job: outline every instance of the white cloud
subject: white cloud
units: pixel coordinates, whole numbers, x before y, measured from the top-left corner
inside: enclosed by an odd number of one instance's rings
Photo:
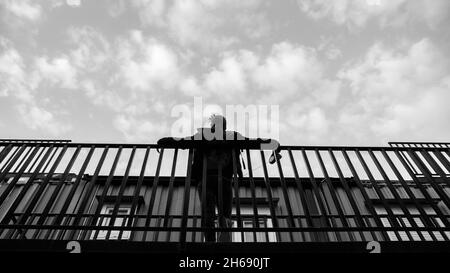
[[[81,3],[81,0],[66,0],[67,5],[71,7],[80,7]]]
[[[187,95],[188,96],[198,96],[202,95],[203,91],[201,86],[200,86],[198,81],[195,77],[191,76],[189,76],[185,78],[180,82],[180,91]]]
[[[72,64],[70,59],[66,56],[61,56],[53,59],[49,61],[48,57],[44,57],[37,58],[35,64],[37,69],[41,76],[49,82],[60,86],[63,88],[73,89],[77,87],[77,70]]]
[[[266,105],[280,105],[280,115],[281,119],[279,124],[282,138],[289,143],[317,143],[321,137],[327,136],[333,126],[336,116],[332,111],[340,111],[338,103],[342,98],[342,82],[332,77],[327,77],[324,65],[316,49],[285,42],[272,45],[272,49],[266,54],[262,51],[239,50],[235,51],[228,51],[222,54],[216,66],[212,66],[208,71],[198,77],[190,76],[183,81],[181,90],[188,96],[201,95],[209,101],[221,104]],[[247,125],[251,128],[256,124],[251,122]]]
[[[327,107],[336,106],[338,101],[342,96],[342,82],[338,80],[323,78],[320,81],[320,83],[315,85],[315,89],[311,90],[311,97],[313,97],[318,104],[322,105]]]
[[[310,101],[312,103],[306,103],[303,101],[297,101],[280,108],[281,111],[280,116],[281,118],[279,122],[280,141],[286,144],[286,145],[294,143],[311,144],[319,144],[323,138],[335,133],[336,132],[331,132],[334,118],[334,114],[327,113],[326,108],[322,107],[316,102]]]
[[[47,110],[36,105],[28,104],[22,104],[17,107],[20,114],[24,122],[30,129],[37,130],[41,130],[52,136],[59,136],[67,132],[71,129],[70,125],[66,123],[58,121],[55,117],[53,113]]]
[[[211,66],[208,71],[198,76],[192,75],[183,79],[180,84],[180,90],[189,96],[200,95],[225,103],[276,104],[289,103],[297,99],[304,100],[308,98],[321,105],[334,105],[338,99],[341,86],[338,80],[326,78],[324,64],[320,59],[315,49],[297,45],[285,42],[273,45],[268,54],[246,50],[228,51],[222,54],[216,66]]]
[[[389,48],[382,44],[374,45],[367,53],[364,59],[342,70],[339,77],[349,83],[353,96],[352,101],[340,112],[340,121],[343,126],[351,126],[367,133],[366,137],[371,138],[375,137],[392,140],[410,138],[418,140],[434,140],[437,132],[443,135],[450,133],[447,125],[450,112],[448,105],[450,95],[448,91],[449,73],[449,63],[441,51],[427,38],[407,46],[401,46],[397,48]]]
[[[414,90],[419,89],[423,86],[435,84],[440,79],[448,73],[448,64],[441,52],[429,39],[424,39],[416,43],[412,44],[408,47],[402,46],[396,49],[391,49],[379,43],[371,47],[362,62],[355,64],[350,68],[342,70],[339,76],[343,78],[351,81],[351,87],[354,92],[362,92],[368,95],[381,95],[386,94],[390,96],[402,97],[414,95]]]
[[[181,45],[187,45],[198,44],[205,48],[224,48],[236,42],[236,38],[229,36],[220,36],[214,31],[223,24],[223,19],[219,16],[215,16],[214,11],[219,5],[218,1],[212,1],[209,3],[205,1],[176,1],[169,11],[167,16],[169,29],[174,37],[179,41]]]
[[[297,116],[288,117],[291,126],[295,128],[298,127],[302,128],[306,131],[309,131],[315,134],[322,134],[326,133],[329,125],[329,121],[327,119],[323,110],[319,108],[313,108],[305,114]]]
[[[329,47],[331,48],[327,49],[325,53],[327,58],[331,60],[334,60],[341,57],[342,55],[342,54],[341,50],[335,47]]]
[[[106,61],[111,61],[110,43],[94,28],[85,26],[76,28],[72,27],[68,29],[69,42],[77,46],[75,49],[71,50],[70,55],[73,64],[82,70],[89,73],[101,69],[105,69],[104,65]]]
[[[26,69],[26,64],[21,54],[15,49],[10,41],[1,37],[0,38],[0,48],[3,51],[0,56],[0,96],[14,96],[24,101],[31,101],[33,98],[31,90],[38,79],[33,75],[28,75]]]
[[[450,8],[450,2],[446,0],[434,0],[432,1],[420,0],[335,0],[331,1],[323,0],[297,0],[301,10],[312,18],[317,19],[328,18],[340,25],[346,25],[350,27],[362,27],[372,20],[376,20],[379,25],[383,27],[388,26],[403,26],[407,23],[414,22],[426,23],[429,27],[434,28],[441,23],[448,17]]]
[[[136,118],[132,116],[123,115],[119,115],[115,117],[113,122],[113,126],[122,133],[127,141],[132,142],[146,142],[155,141],[159,138],[167,134],[168,130],[167,125],[163,122],[159,122],[155,120],[151,120],[142,118]]]
[[[126,86],[132,89],[153,92],[163,89],[169,89],[174,87],[177,83],[180,72],[177,54],[164,44],[152,38],[143,38],[140,32],[136,31],[132,33],[131,39],[123,40],[120,44],[118,51],[117,60],[119,64],[121,76],[124,79]]]
[[[24,83],[25,77],[23,69],[24,66],[22,58],[19,54],[15,49],[6,49],[0,56],[0,87],[1,85],[0,94],[1,95],[5,96],[12,92],[18,87],[19,87]]]
[[[328,60],[336,60],[343,57],[343,55],[342,51],[335,43],[335,42],[339,42],[341,39],[334,37],[329,37],[321,36],[320,38],[320,42],[317,47],[317,51],[322,53]]]
[[[116,18],[123,14],[124,13],[126,9],[125,2],[124,0],[116,0],[118,1],[113,1],[109,7],[108,5],[108,13],[111,17]]]
[[[42,10],[41,5],[30,0],[3,0],[0,4],[8,13],[14,16],[31,21],[36,21],[42,18]]]
[[[119,94],[99,85],[99,84],[93,81],[88,79],[83,79],[80,84],[80,89],[84,91],[90,103],[99,106],[106,106],[110,109],[116,111],[122,111],[126,107],[127,103],[127,99],[123,96],[119,96]]]
[[[233,0],[229,1],[193,0],[169,1],[155,0],[135,0],[131,3],[138,9],[141,21],[144,26],[154,26],[163,28],[169,32],[169,36],[183,46],[194,46],[201,49],[210,50],[222,49],[236,43],[243,37],[250,38],[258,38],[265,35],[269,32],[270,27],[264,13],[257,10],[265,1],[253,0],[241,1]]]
[[[167,8],[166,4],[170,1],[164,0],[132,0],[132,5],[138,9],[141,22],[145,25],[153,25],[162,26],[166,25],[164,16]]]
[[[153,139],[152,130],[155,130],[151,122],[147,118],[165,113],[170,104],[168,100],[182,81],[181,68],[183,64],[179,58],[178,53],[164,43],[153,37],[144,35],[142,31],[136,30],[129,31],[126,35],[116,37],[113,41],[109,40],[97,30],[90,27],[69,29],[69,43],[74,46],[67,55],[69,60],[77,70],[78,88],[83,91],[88,101],[96,106],[102,106],[104,110],[111,111],[111,125],[128,140],[143,141],[145,137]]]
[[[91,27],[71,27],[68,31],[68,41],[73,47],[67,55],[77,72],[78,88],[84,92],[89,102],[97,106],[105,106],[109,109],[115,112],[122,112],[132,101],[134,96],[130,95],[129,87],[123,88],[122,92],[117,92],[123,81],[123,77],[120,73],[121,65],[117,56],[124,56],[131,57],[124,52],[130,47],[120,47],[124,43],[121,39],[119,46],[109,42],[98,30]]]
[[[312,49],[299,46],[299,48],[289,43],[283,42],[273,46],[271,53],[255,71],[253,77],[255,84],[261,88],[266,88],[272,91],[283,93],[283,96],[288,96],[294,93],[300,93],[307,87],[318,81],[322,76],[322,67],[316,56],[316,52]]]
[[[242,60],[237,60],[236,56],[226,56],[222,59],[220,64],[218,68],[213,69],[205,75],[204,85],[205,89],[216,94],[218,96],[223,98],[227,100],[231,99],[235,96],[245,93],[248,89],[246,75],[244,69],[245,64],[241,62]]]
[[[41,96],[38,90],[44,80],[48,80],[52,83],[71,88],[75,86],[74,71],[68,64],[66,59],[56,59],[49,63],[46,58],[38,58],[35,66],[30,66],[26,60],[18,50],[14,48],[12,42],[2,38],[0,40],[0,47],[4,51],[0,56],[0,95],[7,97],[12,103],[17,103],[15,109],[26,126],[32,130],[40,130],[51,136],[58,136],[70,130],[72,126],[67,122],[60,121],[61,113],[54,115],[58,111],[55,106],[50,108],[42,106],[42,101],[48,102],[49,98]],[[49,105],[49,103],[44,104]]]

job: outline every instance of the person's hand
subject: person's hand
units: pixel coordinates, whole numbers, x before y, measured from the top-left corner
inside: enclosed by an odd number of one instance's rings
[[[279,153],[274,151],[273,153],[272,151],[272,154],[269,159],[269,163],[272,164],[274,164],[276,161],[281,159],[282,157],[283,156]]]

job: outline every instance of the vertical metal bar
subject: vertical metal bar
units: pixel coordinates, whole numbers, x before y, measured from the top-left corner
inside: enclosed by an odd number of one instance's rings
[[[255,227],[259,228],[259,223],[258,210],[256,204],[256,198],[255,185],[253,175],[253,171],[252,166],[249,149],[246,149],[247,162],[249,174],[249,180],[251,188],[252,201],[253,213],[254,214],[253,221],[253,227]],[[253,233],[254,241],[255,243],[257,239],[257,238],[255,230]]]
[[[368,176],[372,186],[373,186],[380,199],[383,206],[389,217],[388,216],[388,221],[390,222],[393,227],[399,228],[401,227],[397,221],[396,222],[396,217],[393,212],[391,208],[388,204],[383,194],[379,188],[377,183],[374,178],[370,170],[361,154],[359,150],[355,150],[355,152],[366,173]],[[394,232],[396,236],[399,240],[402,240],[398,230],[395,230]],[[409,234],[408,236],[411,241],[412,239],[410,235]]]
[[[98,204],[93,217],[89,223],[88,225],[92,225],[96,223],[99,218],[100,212],[101,214],[102,206],[104,205],[104,201],[106,197],[109,188],[114,178],[114,174],[122,152],[123,148],[124,147],[120,146],[119,147],[112,165],[110,171],[109,175],[105,184],[103,188],[102,193],[99,199]],[[96,231],[93,231],[93,237],[96,238],[97,236],[98,230],[94,230]],[[106,237],[107,240],[110,237]]]
[[[421,150],[420,152],[421,154],[428,163],[432,168],[435,172],[437,174],[440,176],[445,178],[445,173],[432,157],[431,157],[429,153],[424,150]],[[432,150],[435,151],[437,150]]]
[[[16,162],[20,156],[20,154],[18,158],[17,155],[19,153],[23,153],[23,149],[22,151],[18,146],[16,149],[15,148],[10,157],[6,159],[6,155],[5,157],[5,161],[6,161],[0,170],[0,173],[5,172],[6,172],[5,170],[10,163],[12,162]],[[14,172],[9,170],[8,170],[8,172]],[[24,147],[25,147],[26,150],[26,146],[21,146]],[[11,169],[14,164],[13,164],[10,169]],[[14,148],[13,146],[12,150]]]
[[[339,164],[335,157],[334,152],[330,149],[328,149],[328,152],[332,160],[334,166],[338,174],[340,180],[345,192],[349,199],[350,204],[358,222],[360,227],[365,227],[365,224],[358,207],[352,192],[343,174]],[[373,237],[375,237],[372,231],[371,233]],[[363,238],[364,238],[363,234],[361,233],[360,233]]]
[[[450,207],[450,200],[446,193],[440,188],[430,173],[425,166],[411,149],[408,149],[408,153],[412,159],[421,171],[432,187],[440,197],[449,209]],[[446,179],[444,175],[444,180]]]
[[[190,227],[197,228],[198,216],[196,213],[197,199],[197,192],[196,187],[192,185],[192,180],[193,178],[191,173],[191,185],[192,189],[189,194],[189,197],[190,203],[192,199],[192,205],[189,205],[188,211],[192,213],[193,214],[188,214],[188,220],[192,220],[191,225],[188,224],[188,228],[190,225]],[[197,238],[198,232],[196,231],[192,231],[189,237],[189,241],[192,242],[198,242]]]
[[[206,242],[206,234],[209,230],[209,229],[204,227],[206,227],[206,198],[207,184],[206,186],[207,180],[207,160],[206,153],[203,153],[202,164],[202,191],[201,198],[202,214],[201,221],[202,225],[202,229],[205,240]],[[213,231],[215,232],[215,228]]]
[[[5,168],[9,165],[11,161],[16,155],[20,149],[18,147],[14,149],[14,145],[11,149],[12,151],[11,156],[10,154],[8,158],[8,154],[10,153],[5,154],[5,156],[4,161],[5,161],[3,165],[0,169],[0,174],[4,172]]]
[[[306,149],[302,148],[302,155],[305,165],[307,169],[310,182],[312,186],[313,191],[319,206],[321,214],[320,217],[321,221],[324,226],[329,227],[330,224],[329,224],[328,220],[332,219],[331,218],[328,214],[324,203],[323,202],[320,192],[319,188],[315,180],[314,174],[313,174],[311,166],[305,150]]]
[[[449,158],[450,156],[450,149],[448,149],[444,151],[445,153],[445,155],[446,153]]]
[[[39,159],[42,155],[46,149],[44,148],[42,149],[41,149],[39,153],[35,158],[35,160],[31,163],[33,164],[28,164],[31,166],[28,168],[29,169],[24,171],[27,173],[31,172],[35,165],[39,160]]]
[[[15,185],[19,179],[23,174],[27,166],[39,149],[41,145],[37,145],[33,150],[33,152],[31,156],[29,156],[25,164],[14,177],[0,197],[0,205],[1,203],[2,205],[6,198],[15,186]],[[7,173],[7,171],[5,171],[5,172],[0,179],[2,182]],[[16,162],[11,162],[10,165],[15,163]],[[11,166],[8,166],[8,171],[10,167]]]
[[[288,152],[293,170],[294,171],[294,175],[298,190],[304,213],[305,213],[307,223],[309,227],[314,227],[314,223],[312,219],[310,214],[304,189],[299,177],[298,172],[292,152],[290,148],[289,147]],[[301,226],[302,221],[302,217],[299,217],[299,222]],[[315,237],[316,233],[312,235]]]
[[[34,208],[37,204],[42,195],[42,194],[49,183],[53,175],[64,155],[67,150],[68,146],[64,144],[64,146],[54,163],[51,169],[41,184],[36,191],[33,198],[25,210],[25,211],[22,216],[18,221],[19,226],[20,225],[26,223],[32,212]],[[25,235],[23,232],[19,239],[23,239]]]
[[[442,154],[439,150],[435,149],[434,151],[433,149],[433,154],[437,157],[440,163],[446,168],[449,173],[450,171],[450,163]]]
[[[411,190],[410,187],[405,181],[402,175],[398,170],[398,169],[392,161],[388,154],[387,154],[385,149],[381,149],[382,153],[385,159],[386,160],[398,179],[400,183],[405,190],[410,199],[414,202],[415,206],[418,210],[420,215],[420,219],[423,219],[424,222],[427,227],[432,227],[434,226],[432,222],[429,218],[427,214],[420,203],[418,201],[414,194]],[[434,241],[435,237],[433,233],[429,233],[433,236]]]
[[[146,168],[150,151],[150,147],[147,147],[146,150],[142,164],[140,173],[138,181],[136,187],[134,191],[129,220],[127,223],[128,228],[129,227],[133,226],[133,227],[137,226],[138,222],[139,222],[140,218],[134,216],[139,213],[137,212],[138,208],[138,204],[139,196],[142,186],[144,178]],[[129,240],[133,241],[135,233],[131,233]]]
[[[425,198],[428,204],[430,204],[443,221],[446,227],[450,226],[449,222],[445,215],[443,215],[439,208],[436,205],[429,194],[426,189],[423,185],[421,181],[420,182],[404,160],[402,155],[400,154],[398,150],[394,151],[399,160],[403,165],[403,166],[408,173],[411,177],[416,185],[420,190],[422,194]]]
[[[362,195],[365,201],[367,207],[373,218],[375,222],[378,227],[383,228],[383,224],[382,223],[381,218],[377,213],[375,209],[375,207],[372,201],[369,197],[364,187],[363,186],[361,181],[355,168],[348,155],[346,150],[344,149],[342,152],[345,160],[355,180],[356,184]],[[385,229],[381,229],[381,233],[382,233],[384,238],[389,238],[387,233]]]
[[[27,182],[23,187],[22,191],[16,197],[14,201],[7,212],[4,217],[3,223],[7,224],[9,221],[9,219],[13,218],[14,214],[14,212],[33,183],[33,181],[37,176],[40,172],[40,170],[45,162],[45,161],[50,154],[52,149],[53,149],[53,146],[50,146],[46,153],[36,169]],[[13,236],[14,232],[14,230],[6,235],[6,238],[10,239],[12,235]],[[1,236],[1,231],[0,234]]]
[[[232,149],[233,169],[233,179],[236,204],[236,208],[237,226],[240,230],[243,226],[242,225],[241,213],[240,206],[240,201],[239,190],[241,177],[238,175],[237,170],[237,160],[239,160],[240,150],[234,148]],[[241,235],[242,241],[244,237],[244,234],[241,230]],[[239,152],[239,155],[237,155],[237,152]]]
[[[222,221],[224,216],[223,209],[224,206],[223,201],[223,185],[222,172],[222,168],[223,167],[219,166],[217,179],[218,179],[218,203],[217,205],[218,209],[218,223],[220,228],[223,228],[221,221]],[[223,231],[219,232],[221,233],[225,232]],[[220,238],[217,238],[218,242]]]
[[[4,159],[4,157],[5,159],[11,150],[12,150],[13,146],[12,144],[7,145],[9,146],[5,146],[5,147],[0,153],[0,164]]]
[[[262,216],[263,222],[263,228],[268,228],[267,221],[268,220],[266,216]],[[264,233],[266,242],[270,242],[269,233],[269,231],[265,231]]]
[[[33,144],[27,151],[25,155],[21,158],[19,162],[16,166],[12,172],[17,172],[17,170],[22,168],[24,163],[26,159],[30,159],[29,154],[34,150],[31,147],[35,146]],[[24,165],[28,166],[31,161],[27,160],[27,164]],[[32,159],[34,157],[35,153],[32,154],[34,155],[30,158]],[[25,172],[26,168],[26,166],[24,169]],[[39,148],[39,145],[38,146]]]
[[[60,149],[60,147],[56,147],[56,149],[54,149],[53,153],[48,160],[46,164],[42,170],[43,173],[45,173],[48,168],[48,167],[56,154]]]
[[[109,238],[111,230],[114,226],[114,223],[116,219],[121,203],[123,195],[125,191],[128,180],[129,174],[134,158],[136,150],[136,146],[133,146],[124,175],[120,186],[118,195],[115,202],[112,214],[110,220],[109,227],[110,227],[107,231],[106,238]],[[123,230],[119,230],[118,239],[120,240],[122,237]],[[125,217],[123,222],[124,224],[125,222]],[[131,215],[131,210],[130,213]]]
[[[430,166],[431,165],[436,172],[443,180],[442,184],[445,184],[450,187],[450,184],[448,178],[445,173],[445,172],[439,165],[433,157],[431,157],[429,153],[422,149],[421,152],[423,156]],[[437,150],[438,149],[433,149],[434,154],[436,154]]]
[[[6,168],[3,169],[0,175],[0,181],[3,181],[8,173],[10,172],[10,170],[20,156],[22,154],[26,147],[25,145],[22,145],[18,154],[13,155],[14,157],[11,161],[11,157],[10,160],[8,160],[7,166],[5,163]],[[4,194],[1,196],[0,197],[0,204],[2,204],[6,197]],[[19,150],[18,148],[17,150]]]
[[[324,164],[321,156],[318,150],[319,149],[315,149],[315,153],[318,160],[320,166],[325,178],[325,182],[327,183],[333,202],[338,213],[342,224],[344,227],[348,228],[349,226],[345,217],[345,214],[339,203],[338,196],[337,198],[336,192],[329,177],[328,173]],[[352,238],[352,234],[350,233],[351,238]],[[335,233],[339,235],[339,232]]]
[[[171,174],[169,182],[168,197],[167,195],[166,203],[164,219],[163,227],[168,229],[169,223],[169,218],[171,217],[170,212],[172,205],[174,183],[176,167],[178,154],[178,149],[177,147],[174,151]],[[166,241],[168,241],[170,237],[170,233],[169,230],[166,234]]]
[[[288,214],[288,219],[287,223],[289,228],[295,228],[295,224],[291,206],[290,201],[287,190],[287,185],[284,176],[281,164],[277,156],[275,156],[277,166],[280,180],[282,188],[282,192],[283,194],[286,207]],[[293,236],[291,231],[289,234],[291,242],[293,242],[294,241]]]
[[[43,225],[46,220],[51,209],[61,190],[74,163],[78,156],[81,149],[81,145],[78,145],[77,148],[69,162],[62,176],[61,177],[59,182],[48,201],[42,213],[42,215],[39,219],[37,223],[37,225]],[[32,237],[34,239],[41,233],[38,229],[36,231]],[[46,236],[47,239],[50,233],[51,233],[49,229]]]
[[[89,163],[95,150],[96,149],[94,145],[92,145],[86,158],[78,174],[77,175],[76,179],[62,207],[60,212],[53,222],[52,225],[60,225],[62,222],[64,217],[66,217],[67,211],[78,188],[80,184]],[[58,236],[58,240],[62,239],[64,235],[64,232],[60,232]],[[71,218],[71,217],[68,216],[65,222],[65,223],[70,222]]]
[[[270,180],[268,176],[268,174],[266,162],[264,152],[263,150],[260,150],[261,159],[264,173],[264,179],[267,192],[268,198],[270,205],[269,207],[272,220],[274,228],[278,228],[279,226],[278,220],[276,216],[272,194],[272,188],[271,190]]]
[[[162,148],[159,157],[152,187],[152,192],[148,208],[146,220],[145,225],[146,227],[150,226],[151,220],[153,218],[152,214],[156,196],[157,188],[159,180],[161,166],[164,153],[164,148]],[[147,236],[147,232],[146,230],[143,237],[143,241],[146,241]]]
[[[386,183],[387,186],[392,193],[395,199],[398,200],[398,203],[403,213],[414,228],[418,228],[417,224],[411,215],[408,209],[399,195],[397,191],[393,186],[391,181],[382,167],[379,161],[371,149],[369,149],[369,154],[372,160],[381,174]],[[422,234],[423,233],[418,232],[419,236],[420,236],[421,240],[425,240],[425,239]],[[409,238],[410,236],[412,241],[413,240],[410,232],[407,232]]]
[[[189,210],[189,195],[191,186],[192,164],[193,152],[193,148],[189,149],[189,150],[187,166],[187,173],[185,183],[184,193],[183,204],[181,227],[180,241],[183,245],[185,243],[187,231],[186,231],[189,215],[188,216]]]
[[[411,162],[410,161],[405,155],[402,150],[401,152],[400,150],[400,154],[406,163],[407,166],[411,169],[415,176],[416,174],[417,176],[418,172]],[[396,144],[395,148],[396,147],[408,147],[411,145],[403,144]]]
[[[82,215],[86,209],[88,202],[93,200],[89,199],[95,186],[96,186],[96,182],[99,174],[107,155],[109,148],[110,147],[106,146],[97,165],[96,169],[92,178],[91,181],[87,182],[87,188],[85,192],[85,196],[81,202],[72,225],[76,227],[77,226],[78,226],[80,222],[83,217]],[[71,238],[75,239],[75,236],[77,232],[76,230],[71,230],[69,236],[69,238]],[[90,217],[87,219],[90,221]]]

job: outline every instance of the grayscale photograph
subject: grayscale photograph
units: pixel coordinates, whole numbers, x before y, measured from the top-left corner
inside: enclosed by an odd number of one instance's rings
[[[66,254],[60,260],[82,265],[91,253],[140,255],[135,262],[179,272],[273,272],[285,266],[296,267],[299,261],[332,265],[356,257],[372,264],[382,264],[392,253],[450,253],[450,0],[14,0],[0,0],[0,253],[28,259],[21,256],[32,252],[37,263],[47,259],[36,255]],[[104,259],[114,269],[114,258]]]

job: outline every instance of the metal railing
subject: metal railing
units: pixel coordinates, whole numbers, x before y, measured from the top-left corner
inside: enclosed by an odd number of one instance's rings
[[[405,147],[424,148],[450,148],[450,143],[446,142],[389,142],[389,145],[392,147]]]
[[[448,241],[450,237],[450,151],[448,147],[403,147],[281,146],[282,158],[272,165],[266,163],[271,151],[260,150],[243,142],[234,144],[232,157],[234,174],[232,187],[233,201],[232,227],[217,227],[210,229],[201,225],[201,216],[206,207],[206,190],[199,195],[196,187],[192,186],[192,163],[195,147],[172,148],[149,144],[116,144],[53,142],[32,142],[0,141],[0,239],[124,240],[147,241],[202,242],[204,232],[231,232],[233,241],[271,242],[390,241]],[[246,167],[242,178],[236,174],[241,160]],[[202,171],[205,175],[207,169],[207,160],[204,155]],[[200,184],[204,190],[208,182],[204,174]],[[222,193],[219,189],[217,204],[223,203]],[[218,188],[222,189],[223,180],[218,178]]]
[[[68,143],[72,141],[70,140],[65,140],[47,139],[0,139],[0,143]]]

